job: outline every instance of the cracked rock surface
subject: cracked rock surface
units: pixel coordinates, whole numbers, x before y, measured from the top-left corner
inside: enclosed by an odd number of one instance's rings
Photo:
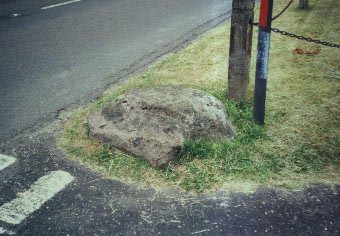
[[[90,136],[94,139],[103,143],[110,144],[119,149],[143,158],[155,167],[161,167],[165,165],[170,161],[178,158],[183,148],[185,140],[198,140],[206,138],[218,139],[233,138],[235,134],[234,128],[227,119],[223,104],[216,98],[206,93],[199,90],[187,88],[167,86],[160,86],[146,89],[139,89],[128,92],[120,96],[114,101],[100,110],[90,114],[88,120],[90,131]]]

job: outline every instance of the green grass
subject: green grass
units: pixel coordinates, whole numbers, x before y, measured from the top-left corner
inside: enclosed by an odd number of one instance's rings
[[[243,189],[262,184],[276,187],[295,188],[317,182],[339,183],[340,164],[339,155],[339,107],[340,49],[321,47],[321,53],[317,55],[296,55],[291,52],[296,48],[311,50],[320,46],[279,35],[272,34],[269,71],[266,124],[263,128],[253,123],[251,110],[253,83],[252,76],[248,99],[241,104],[236,104],[226,99],[229,28],[229,21],[203,35],[191,45],[177,53],[172,54],[156,63],[148,70],[130,79],[125,83],[110,91],[95,103],[73,115],[65,126],[65,130],[59,140],[59,145],[71,156],[92,167],[100,169],[105,174],[125,182],[158,188],[171,187],[179,187],[185,190],[196,192],[203,192],[218,188]],[[88,129],[85,118],[91,112],[114,100],[119,95],[133,88],[168,84],[201,89],[217,97],[224,103],[229,117],[237,129],[237,136],[233,141],[215,142],[206,139],[199,142],[187,141],[180,159],[171,163],[165,168],[161,170],[154,169],[141,159],[127,155],[111,147],[102,145],[88,138]],[[339,21],[340,9],[340,2],[335,0],[310,1],[311,8],[307,11],[301,11],[296,8],[297,2],[281,17],[274,22],[273,26],[284,30],[333,42],[338,42],[340,29]],[[254,75],[255,48],[257,36],[255,29],[251,76]],[[278,12],[288,1],[276,0],[274,12]]]

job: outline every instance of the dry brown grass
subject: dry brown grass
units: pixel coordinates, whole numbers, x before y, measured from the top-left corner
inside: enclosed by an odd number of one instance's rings
[[[250,92],[248,101],[242,105],[237,105],[225,99],[228,55],[229,21],[203,35],[188,47],[158,62],[151,68],[145,72],[132,78],[129,82],[112,91],[108,91],[103,98],[73,116],[66,126],[64,134],[60,139],[60,146],[75,158],[94,167],[98,167],[108,175],[127,182],[156,187],[179,187],[183,189],[201,192],[224,186],[233,189],[249,189],[259,183],[274,186],[293,188],[316,182],[339,183],[339,107],[340,49],[321,47],[321,53],[316,55],[298,55],[291,52],[298,47],[305,50],[317,49],[318,45],[296,40],[276,34],[272,34],[270,58],[266,123],[263,129],[252,122],[251,115],[252,92]],[[214,143],[207,140],[197,143],[187,143],[180,161],[171,164],[163,170],[155,170],[142,160],[129,156],[111,148],[106,147],[92,141],[87,137],[86,118],[88,113],[115,99],[119,94],[137,87],[148,87],[163,84],[172,84],[202,89],[214,95],[223,101],[233,123],[237,126],[238,136],[233,142]],[[339,40],[340,25],[338,24],[340,13],[340,2],[335,0],[310,0],[311,9],[307,11],[299,11],[294,5],[280,18],[274,22],[273,26],[295,33],[335,42]],[[276,0],[274,11],[278,12],[288,1]],[[255,33],[252,66],[251,76],[254,75],[256,37]],[[249,92],[253,89],[253,76],[252,78]]]

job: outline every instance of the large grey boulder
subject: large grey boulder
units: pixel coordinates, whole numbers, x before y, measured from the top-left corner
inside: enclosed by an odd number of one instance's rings
[[[153,167],[161,167],[178,157],[182,149],[185,140],[199,140],[205,138],[220,139],[233,138],[235,134],[234,128],[226,118],[223,104],[216,98],[204,92],[195,89],[165,86],[151,88],[134,90],[119,96],[116,100],[99,111],[92,113],[88,116],[88,120],[90,131],[90,136],[94,139],[103,143],[108,143],[119,149],[143,158],[149,162]]]

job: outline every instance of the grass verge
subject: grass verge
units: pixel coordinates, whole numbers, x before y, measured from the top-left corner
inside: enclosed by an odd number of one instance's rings
[[[339,81],[340,49],[321,47],[321,53],[316,55],[299,55],[291,52],[297,48],[308,50],[320,48],[316,45],[272,33],[270,58],[266,125],[262,128],[253,123],[251,111],[252,91],[244,104],[236,104],[226,99],[229,28],[229,21],[202,36],[188,47],[161,60],[145,72],[136,76],[116,89],[111,91],[89,107],[75,113],[69,120],[59,141],[59,146],[76,159],[93,167],[98,168],[108,175],[126,182],[155,187],[179,187],[187,191],[200,192],[223,187],[230,187],[235,190],[262,184],[278,187],[295,188],[316,182],[339,183],[339,121]],[[88,139],[86,117],[88,113],[103,106],[124,92],[137,87],[147,87],[169,84],[197,88],[206,91],[223,101],[231,121],[237,128],[238,134],[234,141],[216,142],[205,140],[193,143],[187,142],[181,157],[178,161],[171,163],[163,170],[153,169],[143,160],[132,157],[112,148],[105,146]],[[274,27],[303,35],[334,42],[338,42],[340,29],[339,21],[340,9],[340,2],[336,0],[310,0],[310,10],[299,11],[294,4],[287,12],[273,23]],[[285,7],[287,1],[276,0],[274,13]],[[255,49],[257,36],[255,29],[252,65],[254,69]],[[253,89],[253,77],[249,91]]]

